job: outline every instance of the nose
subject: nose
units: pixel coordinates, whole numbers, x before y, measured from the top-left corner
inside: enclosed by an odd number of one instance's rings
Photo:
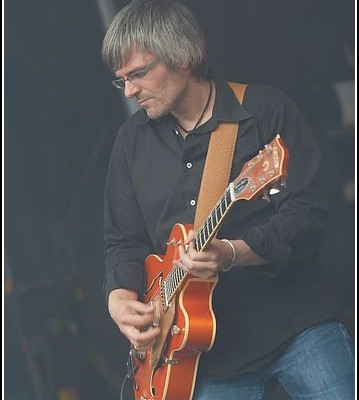
[[[126,80],[125,82],[125,86],[124,91],[125,97],[130,98],[134,97],[140,90],[138,86],[129,80]]]

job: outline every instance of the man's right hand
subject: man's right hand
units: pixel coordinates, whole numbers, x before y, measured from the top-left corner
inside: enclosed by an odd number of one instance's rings
[[[136,292],[124,289],[115,289],[110,293],[108,303],[109,312],[112,318],[118,326],[121,332],[128,338],[136,350],[144,350],[151,346],[160,332],[159,327],[152,327],[151,324],[154,319],[154,311],[152,307],[137,300],[138,296]]]

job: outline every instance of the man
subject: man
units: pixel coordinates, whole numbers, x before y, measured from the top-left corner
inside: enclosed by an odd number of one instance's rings
[[[281,135],[290,153],[287,187],[267,202],[263,200],[236,202],[216,236],[204,252],[197,252],[193,245],[194,232],[190,233],[185,246],[181,246],[177,265],[198,278],[220,277],[213,296],[213,307],[217,321],[216,337],[212,350],[201,355],[194,399],[267,399],[279,380],[293,399],[354,399],[353,377],[354,371],[352,340],[339,319],[337,311],[325,293],[319,269],[318,250],[327,222],[327,210],[320,186],[320,154],[316,143],[300,112],[290,99],[280,91],[268,86],[249,84],[242,106],[226,82],[209,75],[203,35],[189,9],[180,3],[167,0],[134,0],[118,13],[105,36],[102,53],[104,59],[116,76],[113,84],[124,91],[126,97],[136,99],[142,108],[123,124],[114,144],[108,170],[105,199],[106,276],[104,285],[110,314],[122,332],[136,349],[147,349],[159,335],[159,328],[153,324],[155,310],[140,301],[144,292],[144,260],[149,253],[164,254],[170,230],[175,223],[193,223],[204,164],[211,132],[222,121],[239,123],[238,137],[232,166],[231,181],[238,175],[244,163],[254,156],[277,134]]]

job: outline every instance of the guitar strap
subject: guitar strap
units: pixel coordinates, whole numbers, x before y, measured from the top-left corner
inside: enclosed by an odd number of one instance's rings
[[[239,123],[235,123],[221,122],[211,134],[208,150],[201,182],[194,223],[194,229],[198,230],[213,209],[216,204],[227,187],[229,179],[238,130],[239,128]],[[228,82],[235,94],[239,102],[242,104],[247,85],[243,84]]]

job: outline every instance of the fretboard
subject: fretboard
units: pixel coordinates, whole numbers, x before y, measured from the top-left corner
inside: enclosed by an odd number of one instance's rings
[[[230,184],[227,188],[222,196],[217,203],[208,217],[204,222],[198,232],[194,242],[197,251],[203,251],[213,238],[218,230],[225,216],[231,207],[233,203],[231,197]]]
[[[198,232],[194,241],[195,248],[198,252],[203,251],[213,238],[218,230],[225,216],[234,202],[231,200],[231,185],[229,185],[222,196],[217,203],[208,217],[204,222]],[[173,266],[166,278],[161,284],[160,291],[163,308],[167,308],[171,300],[178,290],[187,274],[188,273],[178,266]]]

